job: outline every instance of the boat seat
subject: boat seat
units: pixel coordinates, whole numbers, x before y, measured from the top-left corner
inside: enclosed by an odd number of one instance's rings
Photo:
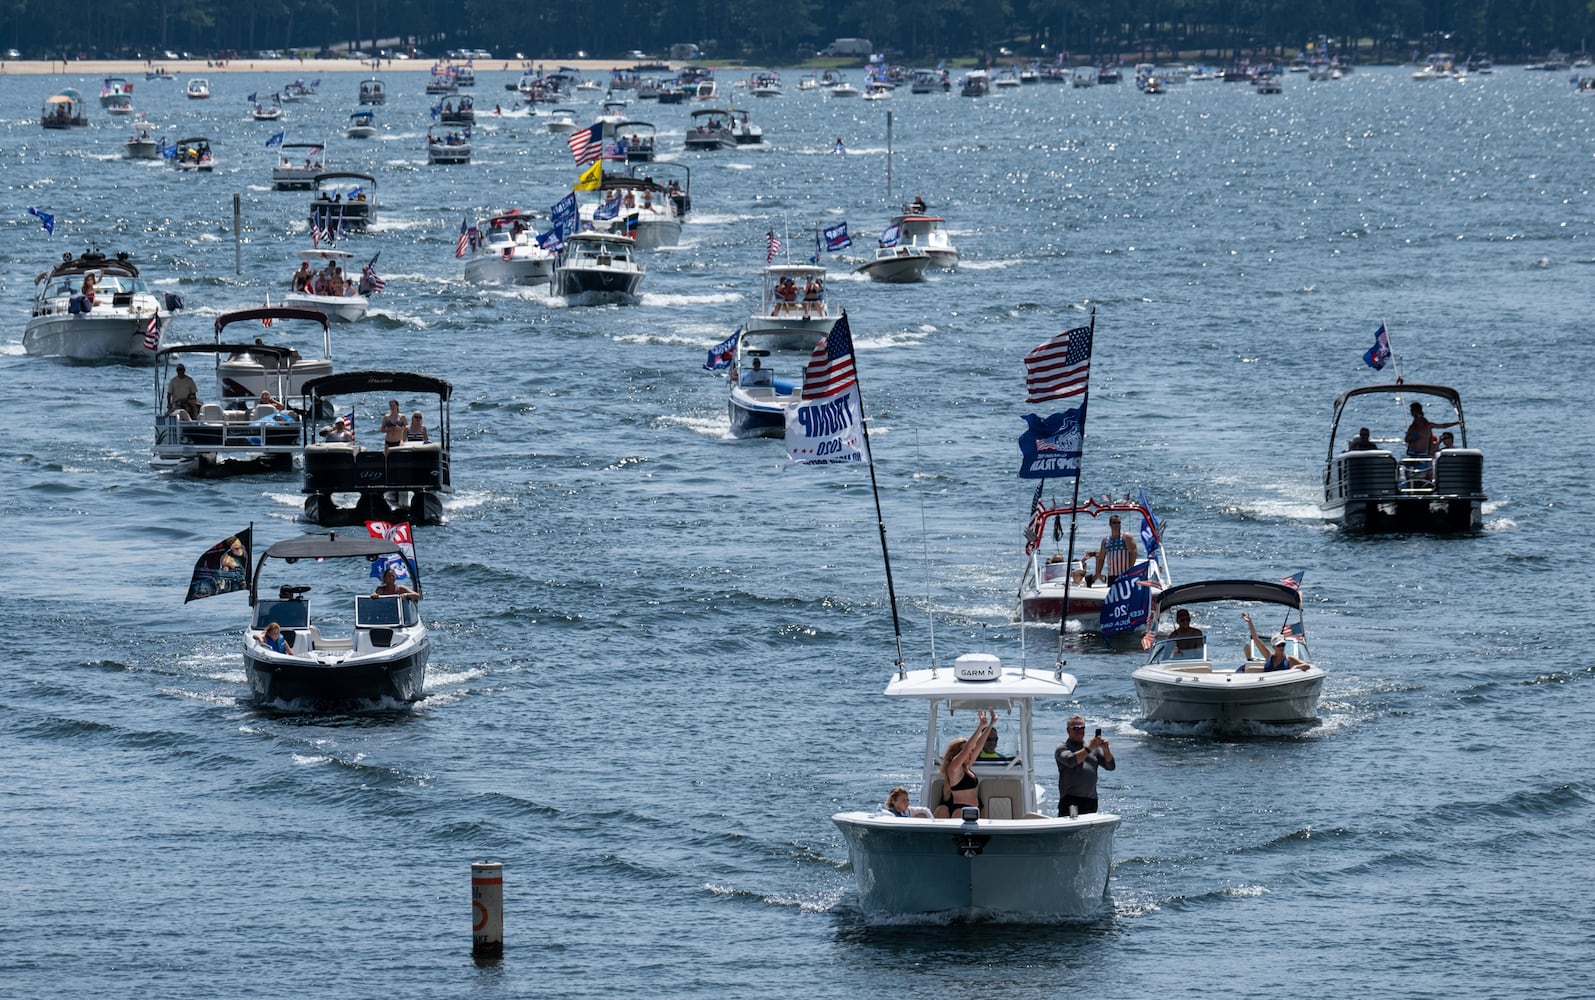
[[[932,781],[923,803],[934,812],[935,808],[940,805],[944,797],[944,779],[938,775]]]
[[[215,403],[203,403],[200,409],[200,419],[207,422],[225,422],[227,418],[225,412],[219,404]]]
[[[277,408],[268,404],[257,404],[250,413],[249,418],[252,422],[257,421],[275,416],[280,412]]]
[[[323,638],[317,626],[312,625],[307,628],[310,638],[310,643],[303,652],[308,652],[312,650],[344,650],[353,648],[353,637],[335,638]]]
[[[994,819],[1012,819],[1021,817],[1024,803],[1023,789],[1020,779],[1011,777],[982,778],[978,790],[982,818]]]

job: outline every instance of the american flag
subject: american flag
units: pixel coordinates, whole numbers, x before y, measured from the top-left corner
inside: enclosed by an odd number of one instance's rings
[[[766,260],[767,264],[772,262],[780,250],[782,245],[778,237],[774,234],[773,229],[767,231],[767,253]]]
[[[143,345],[147,351],[156,351],[159,345],[160,335],[160,330],[158,313],[152,312],[147,325]]]
[[[333,233],[328,229],[323,226],[319,220],[312,219],[310,226],[310,230],[313,248],[318,246],[323,242],[331,244],[334,239]]]
[[[455,258],[463,258],[466,254],[471,242],[468,226],[468,219],[463,216],[455,249]]]
[[[1027,403],[1033,403],[1085,394],[1087,390],[1093,335],[1093,327],[1087,326],[1064,332],[1028,352],[1025,357],[1027,373]]]
[[[1033,544],[1039,544],[1043,534],[1045,520],[1044,515],[1046,508],[1043,498],[1044,480],[1038,482],[1031,507],[1031,517],[1025,532],[1026,538]]]
[[[845,314],[835,323],[829,335],[816,346],[805,368],[802,396],[805,401],[835,395],[856,384],[857,380],[850,326]]]
[[[382,292],[385,288],[385,280],[381,278],[372,265],[367,264],[365,270],[370,290],[373,294]]]
[[[578,166],[592,163],[600,159],[603,147],[601,136],[602,123],[596,123],[590,127],[572,132],[568,137],[567,143]]]
[[[1286,587],[1298,592],[1300,591],[1300,585],[1305,572],[1303,570],[1285,578],[1281,579],[1280,583]]]

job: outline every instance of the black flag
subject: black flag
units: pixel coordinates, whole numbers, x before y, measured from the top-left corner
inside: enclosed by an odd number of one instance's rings
[[[247,589],[252,565],[252,524],[246,529],[212,546],[195,564],[185,603],[198,599]]]

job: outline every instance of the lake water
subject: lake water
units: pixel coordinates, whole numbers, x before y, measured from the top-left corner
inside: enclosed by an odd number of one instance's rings
[[[468,287],[452,254],[461,218],[517,205],[544,213],[576,175],[562,138],[512,111],[511,73],[480,74],[481,127],[470,167],[424,166],[428,99],[418,75],[393,75],[377,141],[340,139],[360,76],[324,76],[318,103],[290,105],[284,125],[251,122],[245,95],[280,90],[288,76],[215,73],[210,102],[184,101],[181,82],[137,81],[135,101],[165,137],[209,135],[223,164],[208,177],[118,158],[128,129],[91,106],[91,129],[45,133],[35,111],[61,85],[96,95],[98,79],[0,76],[0,295],[13,318],[0,338],[9,522],[0,568],[3,608],[0,983],[14,997],[286,995],[855,997],[888,992],[1013,998],[1256,995],[1306,988],[1337,997],[1588,996],[1595,785],[1586,758],[1595,711],[1579,567],[1594,506],[1588,462],[1555,449],[1595,359],[1587,322],[1595,307],[1595,106],[1556,75],[1509,69],[1458,86],[1389,68],[1259,96],[1243,85],[1191,84],[1154,99],[1126,85],[1081,91],[1041,84],[979,100],[906,94],[875,104],[798,93],[747,105],[768,136],[765,148],[687,155],[696,210],[678,247],[649,253],[641,305],[571,309],[537,291]],[[857,263],[896,207],[918,194],[947,219],[965,264],[918,287],[868,284],[832,255],[831,293],[850,310],[910,664],[978,649],[1046,665],[1055,633],[1011,624],[1031,487],[1017,478],[1025,351],[1060,330],[1098,319],[1083,489],[1095,495],[1143,488],[1165,521],[1174,579],[1304,576],[1308,626],[1328,677],[1318,726],[1234,736],[1142,726],[1129,674],[1140,658],[1069,640],[1077,699],[1047,708],[1037,737],[1045,754],[1076,709],[1108,733],[1121,766],[1102,780],[1103,805],[1123,816],[1104,916],[1086,926],[880,926],[861,916],[833,811],[874,805],[894,783],[916,784],[922,718],[880,697],[895,654],[869,479],[862,468],[785,468],[779,442],[729,439],[723,381],[701,370],[705,351],[747,317],[771,227],[802,258],[816,223],[849,222]],[[266,137],[283,127],[290,141],[328,139],[329,166],[376,175],[381,223],[345,248],[380,257],[388,288],[365,323],[334,330],[338,366],[420,370],[454,382],[454,485],[443,525],[416,530],[435,644],[426,699],[409,712],[326,716],[251,708],[238,650],[243,597],[181,603],[191,566],[203,549],[252,522],[260,545],[305,532],[296,477],[187,481],[150,469],[151,369],[28,358],[20,348],[32,278],[68,250],[129,250],[155,284],[187,300],[171,337],[204,342],[215,315],[280,295],[305,243],[306,194],[269,191]],[[1485,530],[1471,537],[1341,537],[1316,510],[1332,402],[1341,390],[1383,378],[1360,361],[1383,321],[1407,378],[1457,386],[1486,465]],[[483,968],[470,960],[470,862],[504,862],[507,957]],[[690,108],[639,106],[667,149],[679,149]],[[242,275],[234,269],[232,196],[242,196]],[[52,239],[26,211],[55,213]]]

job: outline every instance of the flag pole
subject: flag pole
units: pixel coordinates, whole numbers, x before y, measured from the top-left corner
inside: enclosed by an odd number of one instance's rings
[[[869,455],[868,465],[877,519],[877,525],[883,557],[889,600],[893,623],[897,657],[896,662],[899,678],[906,676],[906,669],[902,645],[902,633],[891,568],[884,519],[879,498],[878,482],[875,470],[875,458],[869,435],[867,415],[862,393],[862,380],[858,378],[856,350],[849,335],[849,350],[855,372],[855,388],[858,392],[860,417],[866,451]],[[841,319],[846,322],[847,314],[844,308]]]
[[[1072,566],[1077,527],[1080,481],[1083,476],[1083,460],[1085,439],[1084,418],[1088,414],[1089,382],[1088,377],[1080,404],[1082,413],[1081,430],[1081,457],[1075,471],[1068,545],[1063,602],[1060,614],[1056,669],[1060,674],[1067,661],[1063,654],[1066,639],[1070,592],[1072,583]],[[1093,308],[1090,323],[1091,348],[1094,353],[1095,308]]]
[[[1382,320],[1381,325],[1385,331],[1386,343],[1389,348],[1392,362],[1398,384],[1402,383],[1403,378],[1400,372],[1399,356],[1395,354],[1387,321]]]

